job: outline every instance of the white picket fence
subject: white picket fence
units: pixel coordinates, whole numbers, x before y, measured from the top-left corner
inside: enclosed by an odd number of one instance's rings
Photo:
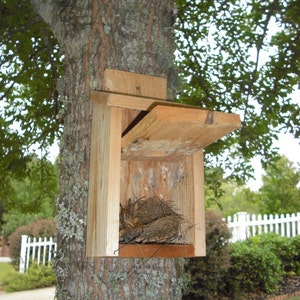
[[[37,238],[32,238],[26,235],[22,235],[21,240],[21,246],[20,259],[19,272],[24,274],[26,270],[28,270],[30,262],[35,261],[39,266],[42,262],[43,265],[47,264],[51,262],[53,257],[54,257],[57,250],[57,244],[54,242],[52,237],[48,240],[46,237],[42,238],[41,237]]]
[[[282,236],[288,237],[292,237],[300,234],[300,213],[286,214],[285,216],[284,214],[278,215],[279,214],[271,215],[252,215],[245,212],[239,212],[232,217],[228,217],[226,221],[229,229],[231,230],[232,234],[231,242],[241,241],[258,234],[273,232]]]

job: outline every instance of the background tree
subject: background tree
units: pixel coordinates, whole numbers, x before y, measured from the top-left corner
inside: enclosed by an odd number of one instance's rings
[[[216,201],[212,201],[208,207],[209,209],[213,209],[221,212],[225,216],[231,216],[238,212],[244,211],[252,214],[257,214],[261,213],[259,201],[259,196],[258,192],[251,191],[247,186],[238,184],[234,181],[224,180],[222,184],[220,189],[224,190],[222,194]]]
[[[2,208],[2,213],[0,213],[0,219],[4,224],[1,228],[6,236],[8,236],[18,227],[29,223],[38,218],[54,218],[56,210],[55,201],[58,196],[59,190],[59,179],[57,166],[44,159],[39,159],[33,154],[31,158],[26,164],[25,177],[19,179],[11,178],[10,182],[11,188],[11,192],[1,196],[0,201]]]
[[[225,180],[222,173],[215,179],[218,184],[217,191],[221,191],[223,192],[216,195],[213,193],[211,187],[210,189],[206,187],[206,202],[207,208],[218,210],[225,216],[229,216],[241,211],[257,214],[270,214],[295,213],[300,211],[300,170],[290,161],[284,155],[274,163],[269,165],[264,168],[264,173],[262,177],[263,185],[258,191],[252,191],[244,185],[238,184],[235,181]]]
[[[265,173],[262,178],[263,184],[259,191],[260,205],[261,209],[261,213],[271,214],[282,213],[294,213],[300,211],[300,170],[295,167],[292,162],[288,160],[285,156],[282,156],[275,164],[271,164],[265,169]]]
[[[62,53],[59,53],[57,41],[45,23],[35,12],[29,1],[23,0],[5,0],[0,2],[0,113],[0,199],[11,194],[13,178],[17,180],[27,175],[26,170],[27,162],[33,158],[32,153],[35,149],[40,148],[40,153],[47,154],[48,148],[60,134],[62,121],[59,116],[59,111],[62,106],[61,99],[58,95],[57,88],[57,80],[62,72]]]

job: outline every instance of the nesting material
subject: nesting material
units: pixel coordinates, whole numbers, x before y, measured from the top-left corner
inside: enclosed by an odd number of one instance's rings
[[[144,244],[151,243],[172,243],[180,237],[180,225],[184,219],[178,214],[164,201],[156,197],[150,197],[148,198],[143,198],[139,199],[134,203],[129,202],[127,207],[121,207],[120,216],[120,242],[125,244],[138,243]]]

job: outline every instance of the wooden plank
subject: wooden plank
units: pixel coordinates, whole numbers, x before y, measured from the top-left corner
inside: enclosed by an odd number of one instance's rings
[[[116,247],[118,243],[119,237],[119,221],[120,199],[120,173],[121,157],[120,153],[121,143],[121,138],[120,140],[122,125],[122,109],[118,108],[111,108],[111,116],[109,144],[109,163],[110,161],[109,170],[108,195],[107,199],[108,203],[108,212],[107,217],[108,223],[107,238],[106,253],[115,254]],[[104,145],[104,147],[108,147],[108,145]]]
[[[198,110],[202,110],[209,111],[209,110],[194,106],[185,104],[158,99],[145,97],[121,94],[116,94],[100,91],[94,90],[90,92],[90,100],[94,102],[101,103],[106,103],[107,106],[118,107],[128,109],[136,109],[142,111],[149,111],[158,105],[163,105],[167,107],[177,107],[190,108]]]
[[[159,105],[151,110],[147,115],[122,138],[122,159],[130,160],[134,159],[139,160],[158,158],[162,159],[178,157],[191,154],[205,147],[241,126],[239,115],[233,114],[226,114],[219,112],[214,112],[212,121],[210,118],[208,125],[207,120],[210,116],[211,112],[206,110],[163,106]]]
[[[194,243],[195,251],[194,256],[206,256],[206,245],[205,222],[205,209],[204,186],[204,164],[203,149],[196,152],[191,156],[192,173],[194,185],[193,187],[194,209],[193,211],[194,215],[195,228],[194,233]]]
[[[229,125],[240,126],[240,119],[239,115],[231,113],[226,113],[204,109],[188,106],[167,106],[163,104],[158,106],[152,111],[155,111],[156,117],[157,120],[178,122],[181,121],[200,124],[215,125],[213,126],[221,125],[219,126]],[[209,119],[210,117],[210,121],[206,121]]]
[[[143,98],[135,96],[130,95],[114,94],[109,93],[100,91],[91,91],[90,96],[90,100],[94,102],[101,103],[105,102],[107,106],[119,107],[123,108],[132,109],[137,109],[142,111],[146,111],[151,110],[151,109],[156,103],[159,104],[167,102],[165,100],[161,100],[150,98]]]
[[[119,229],[119,219],[120,173],[120,151],[122,110],[119,108],[114,108],[108,107],[102,104],[95,103],[93,106],[92,127],[91,148],[89,183],[88,208],[87,237],[86,256],[117,256],[116,249],[118,249]]]
[[[154,258],[187,257],[194,257],[194,246],[189,244],[185,245],[180,245],[176,244],[172,245],[171,244],[167,245],[163,244],[159,245],[152,244],[146,245],[148,244],[120,244],[119,257],[127,257]]]
[[[165,99],[167,98],[167,82],[166,78],[151,76],[129,72],[122,71],[118,70],[106,69],[104,72],[104,90],[113,93],[126,94],[152,98]]]

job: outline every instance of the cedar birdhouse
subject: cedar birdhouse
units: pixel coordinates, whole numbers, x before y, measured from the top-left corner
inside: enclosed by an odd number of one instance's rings
[[[104,76],[103,91],[91,91],[91,99],[93,106],[89,185],[86,254],[88,256],[115,257],[184,257],[205,256],[205,226],[203,152],[205,147],[240,127],[240,119],[238,115],[225,113],[167,102],[166,79],[121,71],[106,69]],[[138,203],[139,199],[153,199],[144,206],[147,214],[151,214],[153,206],[160,205],[172,215],[177,220],[181,220],[178,236],[174,241],[162,243],[159,239],[157,244],[151,237],[148,243],[141,243],[138,237],[135,242],[125,243],[120,240],[121,208],[128,209]],[[137,236],[149,228],[139,227],[133,229]]]

